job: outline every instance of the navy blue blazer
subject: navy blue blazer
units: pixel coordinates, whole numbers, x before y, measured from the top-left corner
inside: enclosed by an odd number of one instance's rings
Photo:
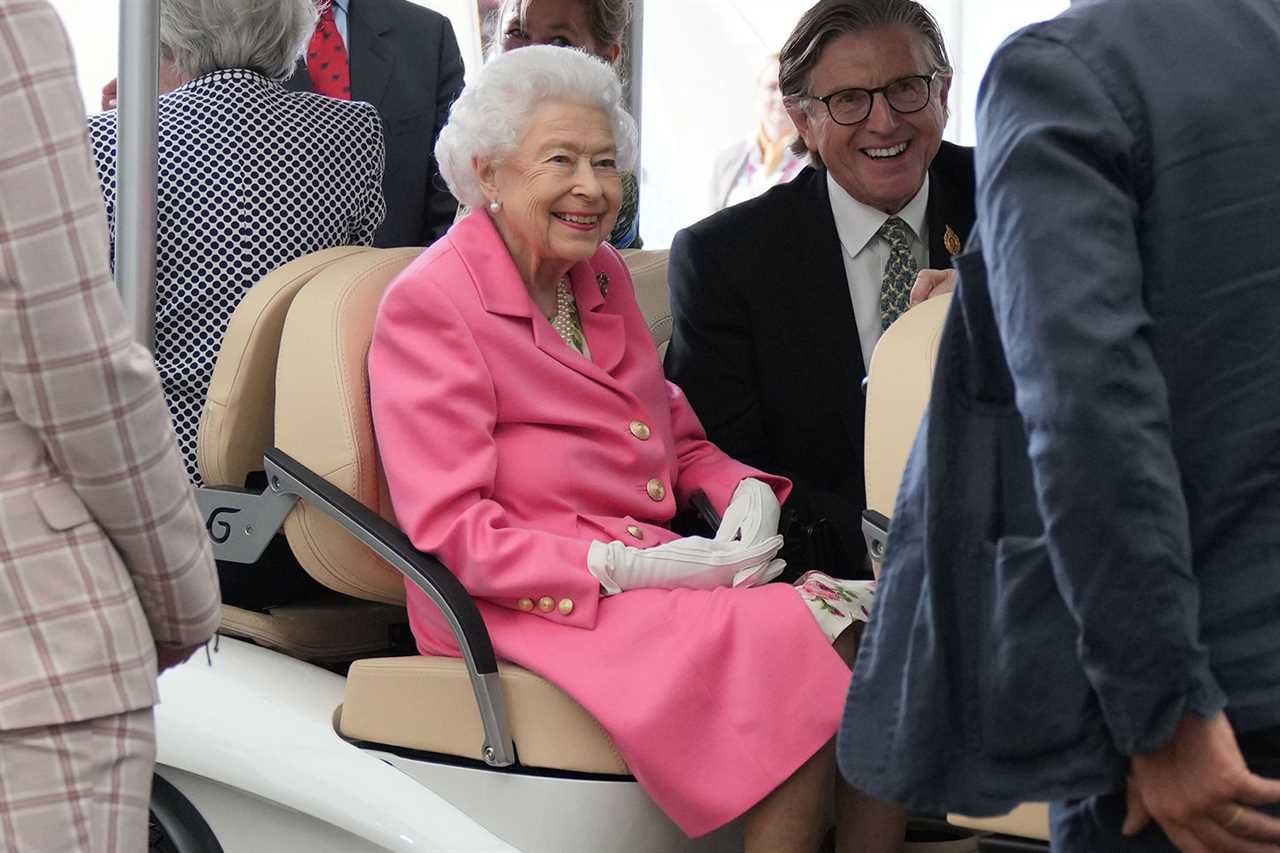
[[[433,155],[434,143],[463,84],[463,63],[451,24],[445,16],[406,0],[350,0],[348,6],[349,57],[353,99],[374,104],[382,121],[386,147],[383,192],[388,212],[373,241],[379,247],[427,246],[444,233],[454,221],[457,205],[441,178]],[[315,91],[306,68],[301,59],[286,86],[295,91]]]
[[[1280,725],[1280,239],[1279,101],[1269,95],[1280,85],[1280,5],[1269,0],[1095,0],[1011,37],[994,57],[980,95],[976,240],[957,262],[961,280],[942,339],[931,404],[910,458],[891,529],[890,548],[876,607],[857,663],[839,744],[840,767],[854,784],[877,796],[934,811],[1000,812],[1021,801],[1085,796],[1119,789],[1130,756],[1165,744],[1180,717],[1225,711],[1238,732]]]

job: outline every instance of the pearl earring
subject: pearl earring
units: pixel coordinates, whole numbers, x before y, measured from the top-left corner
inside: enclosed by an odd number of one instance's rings
[[[497,213],[501,209],[502,205],[501,200],[495,199],[489,202],[488,208],[491,213]]]

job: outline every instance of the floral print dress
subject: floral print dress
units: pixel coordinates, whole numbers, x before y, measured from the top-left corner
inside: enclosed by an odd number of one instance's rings
[[[868,622],[876,586],[876,581],[850,580],[837,579],[816,571],[809,571],[802,575],[794,585],[801,597],[809,607],[820,627],[832,642],[854,622]]]

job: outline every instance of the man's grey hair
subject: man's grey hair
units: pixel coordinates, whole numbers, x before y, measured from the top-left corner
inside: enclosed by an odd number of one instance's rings
[[[932,14],[915,0],[820,0],[803,15],[784,45],[780,55],[779,82],[780,92],[788,106],[796,107],[811,95],[812,73],[827,45],[840,36],[888,27],[901,26],[914,30],[929,48],[934,70],[942,77],[950,77],[953,71],[941,29]],[[817,164],[822,165],[818,152],[809,152],[802,138],[798,136],[791,149],[800,157],[807,152]]]
[[[637,130],[635,121],[626,110],[621,83],[612,68],[601,60],[582,51],[547,45],[534,45],[500,55],[485,64],[453,105],[434,149],[441,173],[454,197],[474,209],[488,203],[473,165],[473,158],[500,162],[514,152],[527,131],[531,119],[538,106],[547,102],[564,101],[598,108],[606,114],[613,135],[619,171],[632,171],[637,153]]]
[[[273,80],[283,81],[289,78],[316,25],[317,9],[314,0],[160,0],[160,43],[168,57],[188,80],[218,70],[237,68],[252,69]]]

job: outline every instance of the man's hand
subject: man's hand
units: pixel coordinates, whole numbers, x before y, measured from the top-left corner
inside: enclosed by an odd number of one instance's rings
[[[158,68],[158,94],[165,94],[188,82],[175,65],[161,56]],[[103,86],[101,107],[103,111],[116,108],[118,104],[118,79],[112,79]]]
[[[919,271],[917,278],[911,290],[910,297],[910,304],[914,306],[936,296],[951,292],[955,289],[955,284],[957,275],[954,269],[943,270],[929,269],[925,268]]]
[[[1150,754],[1134,757],[1127,792],[1128,811],[1122,832],[1127,836],[1139,833],[1153,817],[1182,853],[1274,853],[1280,838],[1280,821],[1251,807],[1280,802],[1280,781],[1265,779],[1248,770],[1224,713],[1207,720],[1189,715],[1182,720],[1169,744]]]
[[[157,672],[161,673],[184,662],[191,657],[193,653],[202,647],[204,643],[188,646],[176,646],[161,644],[156,644]]]

